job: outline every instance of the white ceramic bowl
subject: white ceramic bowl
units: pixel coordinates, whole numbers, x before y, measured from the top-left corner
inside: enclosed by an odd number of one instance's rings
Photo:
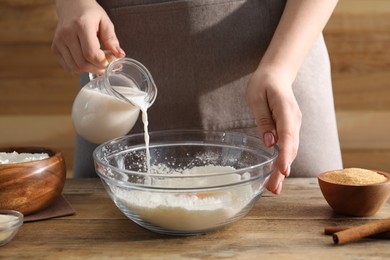
[[[147,173],[146,151],[143,134],[130,135],[112,140],[97,147],[94,152],[95,167],[98,174],[102,180],[108,193],[120,210],[129,218],[141,226],[155,232],[173,235],[196,235],[220,228],[245,216],[262,194],[267,177],[273,170],[273,163],[279,154],[277,146],[270,148],[264,147],[260,139],[240,133],[211,132],[192,130],[176,130],[150,133],[150,143],[151,167]]]

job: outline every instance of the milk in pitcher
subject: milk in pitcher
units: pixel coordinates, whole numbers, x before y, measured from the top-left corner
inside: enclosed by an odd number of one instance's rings
[[[134,60],[127,58],[121,58],[112,61],[108,66],[104,74],[94,79],[81,89],[73,104],[72,111],[72,116],[73,124],[78,134],[87,140],[93,143],[99,144],[127,134],[132,128],[136,122],[141,110],[143,114],[142,118],[147,130],[147,116],[146,111],[153,103],[157,94],[157,90],[154,82],[148,70],[140,63]]]
[[[72,112],[73,121],[78,133],[92,143],[101,143],[120,136],[126,135],[136,122],[141,109],[136,106],[112,96],[100,92],[95,89],[87,88],[83,88],[75,100]],[[134,88],[134,92],[138,92],[138,96],[144,96],[147,94]]]

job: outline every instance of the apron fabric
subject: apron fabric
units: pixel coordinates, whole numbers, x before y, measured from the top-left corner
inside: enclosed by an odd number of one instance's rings
[[[246,103],[245,94],[247,81],[258,65],[272,37],[284,9],[285,0],[183,0],[179,1],[159,0],[102,0],[98,2],[106,9],[114,25],[117,36],[128,57],[135,59],[145,65],[151,73],[158,88],[158,96],[152,107],[148,109],[149,131],[173,129],[203,129],[217,131],[237,131],[259,136],[255,121]],[[292,167],[292,176],[315,176],[326,170],[342,168],[333,101],[329,60],[322,35],[313,47],[301,68],[294,84],[294,92],[303,115],[303,122],[301,130],[301,141],[297,158]],[[92,151],[96,146],[78,137],[76,148],[74,177],[88,177],[96,175],[93,168]],[[143,126],[139,119],[130,133],[143,132]],[[82,86],[87,82],[83,81]]]

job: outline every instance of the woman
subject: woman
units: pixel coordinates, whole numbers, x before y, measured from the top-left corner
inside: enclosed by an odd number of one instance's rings
[[[332,94],[329,60],[321,33],[335,6],[337,1],[307,0],[151,0],[57,0],[58,23],[52,45],[52,50],[66,70],[76,73],[86,72],[101,73],[107,64],[102,48],[111,51],[118,57],[128,56],[141,62],[150,70],[159,90],[159,97],[148,111],[150,120],[150,130],[181,128],[200,128],[212,130],[232,130],[260,136],[266,146],[271,146],[278,142],[280,150],[275,169],[268,181],[267,188],[277,195],[281,192],[283,179],[292,172],[292,176],[314,176],[325,170],[342,168]],[[93,174],[91,153],[95,146],[78,137],[74,175],[87,176]],[[131,132],[143,131],[139,124]]]

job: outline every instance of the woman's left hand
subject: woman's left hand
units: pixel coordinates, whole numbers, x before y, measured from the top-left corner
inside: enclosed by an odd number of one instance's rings
[[[276,194],[280,193],[282,189],[282,182],[290,173],[290,167],[297,154],[299,143],[299,135],[302,118],[301,112],[299,108],[292,89],[292,80],[282,70],[260,67],[254,73],[249,81],[247,88],[247,101],[248,105],[255,117],[258,129],[265,145],[269,147],[277,143],[280,149],[280,153],[275,163],[275,169],[269,178],[267,185],[267,189]]]

